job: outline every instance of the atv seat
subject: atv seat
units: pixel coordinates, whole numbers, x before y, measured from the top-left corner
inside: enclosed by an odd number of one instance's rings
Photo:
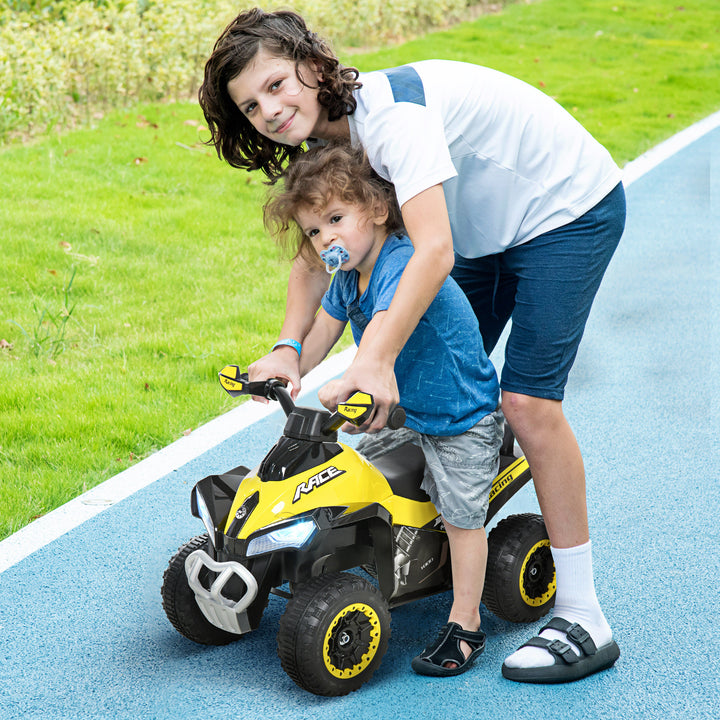
[[[423,478],[425,465],[425,458],[421,449],[415,445],[409,443],[392,451],[373,461],[374,465],[386,478],[395,495],[419,502],[427,502],[431,499],[420,487]]]

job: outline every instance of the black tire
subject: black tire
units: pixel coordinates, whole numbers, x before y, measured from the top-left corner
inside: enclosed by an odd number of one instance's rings
[[[180,634],[199,644],[222,646],[240,639],[240,635],[227,632],[215,626],[206,619],[196,602],[194,593],[188,583],[185,567],[185,558],[196,550],[207,548],[209,535],[205,534],[194,538],[181,547],[171,560],[164,574],[161,592],[163,608],[170,622]],[[209,572],[205,570],[200,572],[200,579],[204,581],[203,574]]]
[[[328,573],[296,585],[293,597],[289,600],[279,625],[278,638],[278,653],[283,668],[298,686],[316,695],[340,696],[355,690],[368,681],[380,663],[387,649],[390,633],[390,615],[387,602],[378,589],[359,576],[346,573]]]
[[[550,548],[550,543],[542,516],[528,513],[510,516],[502,521],[492,530],[488,539],[488,560],[482,600],[486,607],[499,617],[510,622],[533,622],[547,614],[555,602],[555,569]]]

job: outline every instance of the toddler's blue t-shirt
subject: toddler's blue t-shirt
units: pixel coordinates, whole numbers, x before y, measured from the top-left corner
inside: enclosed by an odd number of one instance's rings
[[[401,404],[407,414],[406,426],[424,434],[446,436],[459,435],[475,425],[483,417],[497,408],[499,397],[499,386],[495,370],[485,353],[476,317],[465,295],[453,279],[448,277],[396,360],[395,369]],[[391,235],[385,242],[374,266],[368,286],[358,300],[358,274],[356,270],[338,271],[322,301],[322,307],[332,317],[342,322],[350,321],[354,340],[359,345],[364,330],[375,313],[388,309],[404,269],[413,253],[412,243],[405,235]]]

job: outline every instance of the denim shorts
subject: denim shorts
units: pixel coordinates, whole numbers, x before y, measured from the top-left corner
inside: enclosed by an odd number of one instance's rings
[[[358,452],[371,461],[407,443],[415,444],[422,449],[426,460],[425,472],[421,487],[428,494],[445,521],[464,529],[482,529],[487,514],[490,490],[499,468],[499,453],[503,438],[504,420],[501,410],[497,410],[485,416],[473,427],[458,436],[442,436],[426,435],[408,428],[393,430],[386,428],[375,434],[363,436],[356,448]]]
[[[452,275],[468,297],[478,319],[486,351],[489,356],[508,321],[512,319],[500,384],[503,390],[546,399],[562,400],[569,372],[574,362],[595,295],[624,229],[626,210],[624,189],[621,183],[592,209],[573,222],[496,255],[470,259],[457,255]]]

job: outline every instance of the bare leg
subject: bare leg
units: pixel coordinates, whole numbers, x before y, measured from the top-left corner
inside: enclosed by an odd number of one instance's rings
[[[613,635],[599,605],[594,588],[589,538],[584,467],[577,441],[564,415],[561,402],[503,392],[503,410],[529,463],[542,513],[547,527],[556,562],[558,591],[554,615],[570,622],[580,623],[590,634],[598,647],[608,643]],[[515,667],[533,667],[553,664],[554,659],[544,648],[522,648],[506,660],[506,664]],[[567,640],[563,633],[553,630],[547,630],[541,634],[549,639]]]
[[[561,402],[512,393],[504,392],[502,402],[503,411],[530,465],[537,495],[552,545],[559,548],[573,547],[587,542],[589,538],[584,465],[577,441],[564,415]]]
[[[487,563],[487,538],[484,528],[474,529],[464,529],[454,526],[443,519],[450,545],[453,580],[453,602],[448,621],[458,623],[462,628],[473,632],[479,629],[481,621],[479,611]],[[472,648],[461,640],[460,647],[465,656],[469,656]],[[452,668],[456,667],[454,663],[448,663],[448,667]]]

